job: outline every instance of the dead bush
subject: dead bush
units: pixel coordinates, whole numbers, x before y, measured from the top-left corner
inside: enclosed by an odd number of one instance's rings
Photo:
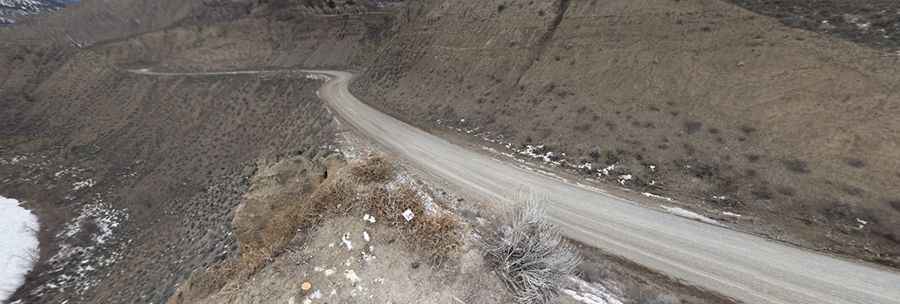
[[[438,216],[429,216],[425,215],[413,224],[412,240],[418,243],[420,247],[430,254],[431,261],[433,265],[440,265],[456,253],[461,245],[461,237],[459,227],[459,222],[453,217],[448,215]]]
[[[564,278],[572,274],[581,260],[574,247],[565,242],[557,228],[546,221],[543,210],[535,200],[529,199],[524,206],[510,213],[497,233],[486,238],[487,259],[515,298],[518,303],[529,304],[539,304],[548,303],[558,295]]]
[[[354,196],[351,186],[345,179],[338,178],[324,183],[313,193],[295,201],[289,201],[279,206],[278,210],[272,211],[272,218],[259,228],[260,232],[251,239],[239,239],[240,249],[239,267],[241,273],[252,274],[259,270],[280,253],[294,237],[299,229],[311,227],[318,223],[322,217],[331,212],[339,212],[337,206],[349,206],[347,202],[352,200]]]
[[[698,121],[685,121],[683,124],[684,131],[688,134],[690,135],[696,133],[702,129],[703,125],[703,123]]]
[[[455,253],[461,244],[460,225],[456,218],[447,214],[427,214],[420,198],[415,190],[408,187],[401,187],[392,191],[381,187],[373,190],[368,197],[364,199],[365,208],[389,225],[396,227],[405,231],[404,236],[407,244],[417,249],[428,253],[433,265],[440,265]],[[416,216],[412,221],[408,222],[403,218],[402,213],[407,210],[412,211]]]
[[[782,163],[787,170],[794,173],[806,174],[810,172],[807,162],[797,159],[790,159],[788,160],[783,160]]]
[[[846,164],[852,167],[857,168],[861,168],[865,167],[865,163],[863,160],[856,158],[846,158],[845,160]]]
[[[383,157],[379,156],[376,156],[363,163],[351,167],[351,174],[357,178],[362,183],[386,182],[393,176],[393,168],[391,163]]]
[[[288,244],[295,236],[298,230],[311,227],[320,222],[322,218],[330,213],[345,211],[337,206],[348,206],[356,198],[351,182],[344,178],[336,177],[325,181],[316,191],[308,195],[279,205],[278,209],[272,212],[272,218],[259,228],[259,232],[246,239],[238,238],[239,248],[239,255],[224,261],[192,275],[190,280],[192,296],[203,296],[222,288],[230,280],[250,277],[272,261]]]
[[[378,187],[372,191],[370,195],[364,200],[365,208],[371,211],[377,216],[386,220],[389,225],[396,226],[407,223],[401,214],[408,209],[419,215],[424,213],[424,208],[421,203],[416,191],[407,187],[402,187],[393,191],[388,190],[383,187]]]

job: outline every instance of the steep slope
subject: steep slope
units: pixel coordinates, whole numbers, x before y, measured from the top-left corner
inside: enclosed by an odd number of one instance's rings
[[[139,300],[161,302],[172,292],[172,285],[197,266],[211,262],[233,249],[228,226],[230,212],[237,204],[257,160],[295,153],[313,153],[329,141],[328,125],[333,121],[314,94],[317,84],[299,75],[224,77],[183,77],[157,78],[129,74],[105,63],[95,55],[83,52],[59,70],[35,91],[29,108],[17,115],[3,136],[3,160],[24,155],[28,160],[3,166],[4,191],[30,201],[47,228],[42,235],[42,262],[17,296],[33,302],[54,302],[119,303]],[[113,280],[102,279],[116,273]]]
[[[896,116],[900,114],[897,63],[900,57],[786,26],[721,1],[703,0],[673,1],[645,0],[641,1],[489,1],[436,1],[418,21],[403,28],[356,84],[355,92],[378,108],[421,127],[474,134],[471,139],[501,149],[510,148],[554,162],[566,159],[563,167],[580,166],[582,173],[642,191],[674,196],[688,206],[752,232],[812,248],[842,253],[895,265],[900,259],[900,193],[895,186],[900,180],[900,163],[895,156],[900,140]]]
[[[290,6],[273,12],[267,5],[240,1],[192,3],[126,1],[122,3],[86,2],[62,14],[40,17],[0,33],[4,39],[0,81],[0,173],[4,193],[28,201],[43,222],[41,261],[14,298],[34,302],[103,303],[162,302],[174,291],[173,286],[193,270],[222,259],[236,249],[229,224],[232,210],[239,202],[257,162],[297,154],[314,155],[329,148],[332,118],[314,95],[319,84],[300,74],[287,72],[231,77],[150,77],[126,72],[125,68],[154,66],[160,69],[226,69],[251,66],[337,66],[353,60],[370,47],[363,41],[377,39],[393,20],[390,15],[339,18],[319,6]],[[141,24],[123,25],[117,17],[102,21],[111,26],[88,27],[97,16],[113,13],[122,18],[145,9]],[[364,12],[368,6],[343,6],[348,11]],[[78,23],[77,27],[58,32],[55,26]],[[244,19],[225,22],[234,13],[246,14]]]

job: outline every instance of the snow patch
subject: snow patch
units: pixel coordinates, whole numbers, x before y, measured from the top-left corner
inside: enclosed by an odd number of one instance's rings
[[[88,179],[86,180],[73,183],[73,191],[77,191],[86,188],[90,188],[96,185],[96,181],[92,179]]]
[[[592,163],[590,162],[585,162],[580,165],[576,165],[575,168],[580,169],[588,170],[592,170]]]
[[[725,216],[739,218],[743,216],[740,214],[733,213],[731,212],[725,211],[721,213]]]
[[[662,206],[666,211],[674,215],[679,216],[690,219],[695,220],[709,224],[716,225],[721,225],[720,223],[714,220],[694,212],[678,207]]]
[[[602,177],[610,175],[612,171],[616,169],[616,164],[612,164],[598,171],[598,176]]]
[[[0,265],[0,302],[6,301],[9,296],[24,282],[24,276],[32,269],[38,248],[38,242],[36,234],[39,229],[37,218],[32,212],[20,206],[18,201],[11,199],[0,197],[0,261],[4,261]]]
[[[622,304],[622,302],[618,299],[604,286],[600,284],[592,284],[579,279],[575,277],[568,278],[576,285],[573,289],[563,289],[563,293],[569,296],[579,303],[590,304]]]
[[[665,200],[668,201],[673,202],[675,201],[671,198],[666,197],[654,194],[647,192],[643,192],[642,195],[648,197],[652,198]]]
[[[868,221],[863,220],[859,218],[856,218],[856,222],[860,225],[857,226],[858,231],[866,227],[864,226],[868,224]]]
[[[438,211],[438,207],[435,203],[433,197],[419,185],[417,184],[410,178],[404,174],[399,174],[394,177],[394,179],[386,185],[386,188],[393,191],[401,188],[405,186],[408,187],[416,192],[416,196],[422,201],[422,204],[427,214],[436,214]],[[406,220],[411,221],[411,218]]]
[[[632,180],[634,175],[628,174],[624,175],[620,175],[619,178],[619,183],[624,186],[627,182]]]
[[[81,294],[97,284],[99,279],[91,276],[120,260],[122,256],[122,251],[128,242],[119,242],[115,232],[120,225],[129,218],[127,210],[114,209],[98,199],[94,203],[84,206],[81,210],[79,216],[68,222],[56,236],[59,241],[59,250],[49,261],[55,267],[51,271],[58,274],[51,281],[35,290],[32,294],[39,294],[48,289],[69,289],[74,290],[75,294]],[[85,227],[90,227],[90,230],[84,230]],[[81,236],[86,234],[87,238]]]
[[[327,81],[331,78],[329,76],[321,74],[308,74],[304,77],[307,79],[312,80]]]

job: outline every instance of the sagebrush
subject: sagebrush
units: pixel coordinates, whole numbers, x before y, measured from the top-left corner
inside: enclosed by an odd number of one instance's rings
[[[501,279],[511,292],[518,303],[527,304],[542,304],[547,303],[557,296],[565,278],[573,274],[581,259],[575,248],[565,241],[557,228],[545,220],[545,212],[538,201],[530,198],[523,206],[509,213],[503,225],[495,235],[487,238],[486,246],[488,259]]]

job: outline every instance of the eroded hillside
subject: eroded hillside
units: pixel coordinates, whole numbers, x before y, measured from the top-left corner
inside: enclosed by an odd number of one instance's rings
[[[318,84],[302,75],[251,75],[243,77],[173,77],[160,79],[126,72],[93,60],[94,56],[82,55],[59,70],[35,92],[33,105],[15,115],[13,134],[4,137],[3,159],[26,157],[23,161],[4,166],[5,190],[33,201],[38,214],[48,214],[59,222],[47,221],[42,244],[49,245],[41,252],[48,261],[29,281],[32,287],[23,297],[38,302],[73,299],[89,302],[120,302],[141,298],[159,302],[171,293],[169,285],[199,265],[210,262],[233,249],[228,222],[257,160],[292,154],[313,153],[330,141],[328,126],[333,120],[313,94]],[[132,273],[118,279],[81,283],[80,276],[99,277],[117,273]],[[100,237],[112,231],[115,238]],[[108,227],[103,223],[111,220],[116,223]]]
[[[458,130],[476,142],[553,163],[565,160],[563,167],[647,193],[671,196],[722,221],[734,222],[748,230],[812,248],[848,254],[894,265],[898,262],[898,237],[900,164],[896,156],[900,92],[896,86],[900,56],[809,32],[787,28],[775,21],[720,1],[644,1],[445,1],[431,7],[418,22],[402,29],[357,83],[355,91],[380,109],[435,132]]]
[[[328,68],[360,72],[353,92],[367,103],[415,125],[475,147],[484,146],[617,187],[622,186],[647,194],[674,197],[679,205],[740,229],[823,251],[835,252],[895,266],[900,254],[900,161],[897,156],[899,58],[888,49],[872,49],[824,35],[786,27],[778,21],[716,0],[516,1],[322,1],[314,0],[228,1],[86,1],[62,13],[36,17],[0,31],[0,178],[5,193],[31,201],[43,224],[41,262],[16,297],[32,302],[106,303],[167,301],[194,273],[242,255],[232,222],[235,210],[251,191],[254,176],[271,164],[290,159],[315,159],[333,150],[334,119],[315,95],[320,83],[293,69]],[[326,228],[289,236],[294,241],[246,277],[281,283],[300,273],[327,282],[316,266],[337,266],[338,260],[315,260],[329,265],[295,264],[295,259],[330,254],[360,255],[366,250],[337,251],[327,243],[342,233],[333,227],[371,228],[390,239],[403,237],[384,227],[372,228],[355,213],[327,219]],[[658,291],[681,292],[685,303],[718,303],[726,300],[663,278],[639,266],[583,248],[590,263],[579,270],[593,282],[612,279],[652,290],[613,290],[633,300],[656,300]],[[229,286],[254,287],[238,294],[217,288],[197,298],[209,301],[283,300],[308,296],[292,281],[277,293],[260,293],[268,284],[240,285],[241,278],[228,278]],[[452,278],[462,273],[497,285],[471,268],[419,269],[408,261],[423,258],[394,243],[376,243],[399,256],[393,275]],[[128,72],[142,67],[164,72],[241,70],[270,71],[240,76],[150,76]],[[279,189],[296,196],[311,190],[292,184]],[[431,286],[422,293],[463,296]],[[474,226],[484,220],[475,212],[462,215]],[[769,15],[768,8],[746,6]]]

